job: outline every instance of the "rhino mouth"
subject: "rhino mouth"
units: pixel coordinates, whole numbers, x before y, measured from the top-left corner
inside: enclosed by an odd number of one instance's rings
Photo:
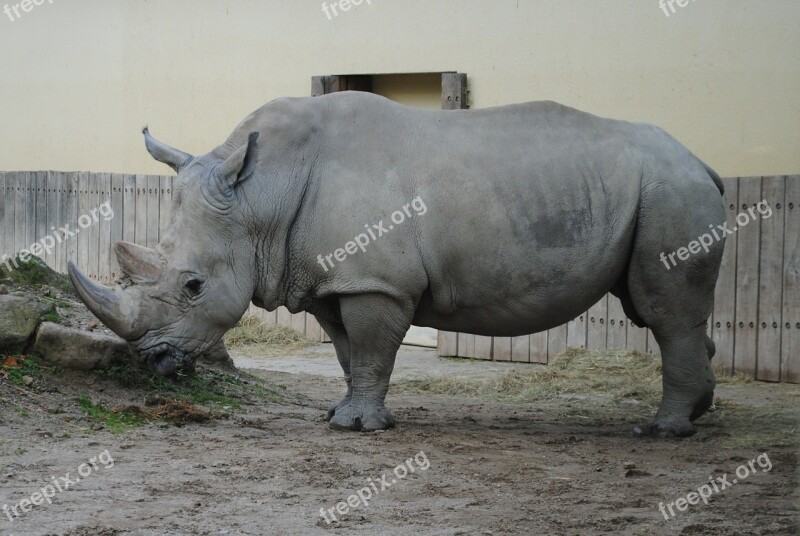
[[[143,361],[160,375],[165,376],[173,375],[179,371],[188,368],[189,361],[188,356],[185,352],[168,343],[161,343],[157,345],[143,350],[140,349],[138,352]]]

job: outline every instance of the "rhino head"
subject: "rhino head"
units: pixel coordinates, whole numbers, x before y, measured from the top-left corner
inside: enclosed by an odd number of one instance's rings
[[[123,276],[119,285],[111,288],[92,281],[70,261],[68,275],[84,303],[108,328],[127,341],[135,354],[163,376],[192,366],[196,358],[219,344],[225,332],[234,326],[247,309],[254,292],[255,255],[251,240],[247,234],[245,207],[239,190],[254,171],[257,134],[253,133],[238,148],[231,148],[229,143],[204,156],[195,157],[154,140],[146,127],[143,131],[147,149],[155,159],[172,167],[178,174],[174,187],[172,220],[161,242],[153,249],[125,242],[115,244],[114,249]]]

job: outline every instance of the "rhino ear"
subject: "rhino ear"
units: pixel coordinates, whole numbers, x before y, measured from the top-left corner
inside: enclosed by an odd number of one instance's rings
[[[222,183],[220,185],[223,192],[227,192],[238,184],[249,178],[255,170],[258,133],[253,131],[248,137],[247,143],[236,150],[224,161],[216,168],[216,179]]]

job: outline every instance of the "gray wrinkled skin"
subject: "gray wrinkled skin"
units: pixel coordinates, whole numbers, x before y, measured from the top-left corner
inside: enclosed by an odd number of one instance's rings
[[[711,405],[715,382],[709,361],[714,347],[705,334],[724,242],[720,241],[667,271],[659,256],[684,246],[725,219],[719,178],[683,146],[657,127],[603,119],[547,101],[471,111],[429,111],[410,109],[371,94],[347,92],[322,97],[274,100],[246,118],[223,145],[202,156],[192,157],[145,135],[149,152],[178,171],[173,220],[165,237],[153,251],[120,242],[115,249],[127,279],[123,287],[111,289],[94,284],[72,266],[70,273],[87,306],[163,374],[189,365],[240,319],[251,301],[269,311],[281,306],[314,314],[332,340],[347,381],[347,396],[327,415],[334,429],[382,430],[395,424],[384,402],[398,346],[410,325],[495,336],[518,336],[558,326],[580,314],[610,290],[620,298],[631,321],[651,328],[662,352],[664,396],[655,419],[636,433],[685,436],[694,432],[692,422]],[[325,271],[317,258],[342,248],[369,225],[383,222],[388,229],[390,214],[419,196],[427,208]]]

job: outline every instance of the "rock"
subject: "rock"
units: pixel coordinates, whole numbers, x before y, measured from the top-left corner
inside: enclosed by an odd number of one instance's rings
[[[6,285],[0,285],[0,295],[6,295],[9,293]]]
[[[35,332],[43,317],[55,311],[55,305],[11,295],[0,295],[0,353],[10,355],[18,354],[24,352]]]
[[[652,476],[649,472],[637,469],[628,469],[625,473],[625,477],[639,477]]]
[[[630,461],[626,461],[623,465],[623,468],[627,470],[630,469],[634,469],[636,468],[636,464],[634,462]]]
[[[91,320],[87,325],[87,330],[89,331],[93,331],[99,327],[99,323],[95,320]]]
[[[29,387],[30,386],[34,383],[34,379],[30,376],[23,376],[22,380],[24,385]]]
[[[234,364],[222,340],[220,340],[217,345],[198,357],[199,361],[210,364],[215,365],[228,370],[235,370]]]
[[[115,336],[88,332],[67,327],[57,324],[46,322],[41,325],[35,340],[34,351],[48,361],[68,368],[82,370],[89,370],[97,368],[106,368],[112,364],[128,362],[134,359],[126,342]]]

